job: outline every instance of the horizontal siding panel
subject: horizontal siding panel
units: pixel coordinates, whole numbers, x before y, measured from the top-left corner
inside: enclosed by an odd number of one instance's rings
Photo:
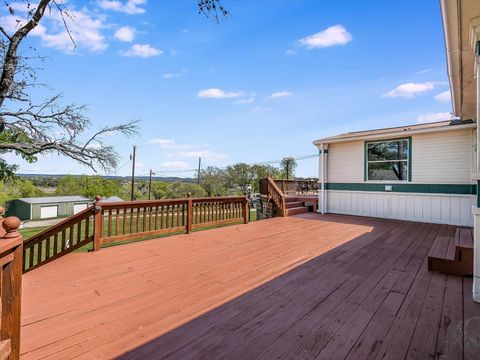
[[[354,215],[380,217],[404,220],[438,223],[465,226],[473,226],[472,206],[474,206],[476,200],[475,196],[469,195],[410,194],[394,193],[364,192],[341,191],[327,190],[327,212]]]
[[[420,134],[412,137],[412,182],[425,183],[467,183],[471,182],[471,178],[474,148],[472,129],[460,130],[430,134]]]
[[[327,179],[328,182],[355,182],[364,181],[364,173],[363,175],[364,167],[364,141],[353,141],[355,142],[350,142],[334,144],[330,144],[328,148]]]

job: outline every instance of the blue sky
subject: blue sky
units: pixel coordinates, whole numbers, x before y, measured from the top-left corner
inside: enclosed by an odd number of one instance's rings
[[[31,52],[26,45],[33,45],[39,54],[49,57],[38,76],[53,90],[42,89],[34,96],[43,97],[61,91],[65,103],[87,104],[93,129],[141,118],[139,135],[130,139],[114,136],[106,138],[106,142],[115,146],[121,156],[119,175],[128,175],[130,171],[129,155],[133,144],[137,145],[138,174],[147,174],[150,168],[162,174],[187,176],[191,173],[173,171],[195,169],[200,154],[203,165],[225,166],[237,162],[253,163],[278,159],[284,156],[301,156],[317,153],[312,140],[344,132],[448,119],[451,108],[447,79],[441,19],[438,0],[408,1],[253,1],[223,0],[232,15],[219,24],[198,14],[195,0],[173,1],[135,0],[109,1],[69,0],[68,5],[77,19],[71,30],[78,46],[75,50],[55,15],[49,16],[23,46],[23,54]],[[35,164],[27,164],[12,156],[6,158],[19,164],[21,172],[89,174],[89,170],[70,160],[52,155],[41,159]],[[299,161],[297,176],[317,176],[317,161],[313,159]],[[0,18],[2,25],[12,27],[12,17],[4,12]],[[21,16],[21,6],[15,16]]]

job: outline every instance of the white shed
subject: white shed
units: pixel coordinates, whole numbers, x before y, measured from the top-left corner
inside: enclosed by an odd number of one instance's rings
[[[475,162],[476,132],[476,123],[470,120],[451,120],[439,122],[392,128],[347,133],[314,141],[320,152],[319,163],[320,190],[319,195],[319,211],[325,213],[336,213],[458,225],[473,226],[472,206],[476,203],[476,185],[472,180],[472,174]]]

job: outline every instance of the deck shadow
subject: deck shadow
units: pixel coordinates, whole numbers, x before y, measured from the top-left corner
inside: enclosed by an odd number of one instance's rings
[[[389,341],[394,343],[399,340],[389,335],[389,326],[381,333],[371,328],[371,322],[378,322],[377,327],[382,328],[382,320],[392,328],[399,313],[401,305],[410,298],[420,301],[422,290],[413,285],[427,276],[442,283],[446,275],[428,273],[424,263],[429,247],[422,250],[422,256],[417,258],[415,251],[422,249],[421,236],[435,232],[439,225],[391,221],[392,227],[406,225],[403,229],[405,236],[395,245],[395,234],[389,232],[378,234],[375,226],[368,232],[320,255],[257,287],[122,355],[117,359],[212,359],[217,358],[240,359],[284,359],[297,358],[342,359],[348,357],[369,359],[380,353],[392,355],[387,348],[381,348],[382,343]],[[365,218],[337,216],[307,216],[306,220],[315,221],[320,220],[365,225]],[[413,329],[403,334],[406,339],[400,339],[408,345],[414,333]],[[363,354],[363,343],[370,344],[375,349]],[[441,326],[440,312],[434,320],[437,327]],[[431,349],[421,349],[427,352],[437,351],[437,340]],[[457,329],[462,329],[462,324],[455,324]],[[366,339],[364,333],[372,333]],[[406,289],[399,289],[409,283]]]

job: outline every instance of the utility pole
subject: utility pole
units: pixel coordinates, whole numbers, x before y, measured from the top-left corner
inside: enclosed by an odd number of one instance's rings
[[[152,181],[152,175],[156,175],[155,174],[152,170],[153,169],[150,169],[149,180],[149,184],[148,197],[149,201],[151,199],[151,195]]]
[[[198,165],[197,178],[197,183],[200,184],[200,178],[201,162],[201,157],[199,157]]]
[[[131,186],[131,201],[134,201],[134,197],[135,181],[135,163],[136,149],[136,145],[133,145],[133,151],[131,156],[132,164]]]

